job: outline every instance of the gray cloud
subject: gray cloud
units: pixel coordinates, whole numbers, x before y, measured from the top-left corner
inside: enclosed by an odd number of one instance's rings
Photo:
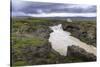
[[[29,14],[43,14],[43,13],[47,14],[52,13],[56,13],[58,14],[61,13],[59,14],[64,13],[85,13],[83,14],[88,13],[96,13],[96,6],[94,5],[87,5],[73,4],[67,4],[53,3],[48,3],[34,2],[19,1],[17,1],[13,0],[12,5],[12,11],[14,15],[17,15],[18,12],[21,16],[22,14],[20,13],[24,13],[24,15]]]

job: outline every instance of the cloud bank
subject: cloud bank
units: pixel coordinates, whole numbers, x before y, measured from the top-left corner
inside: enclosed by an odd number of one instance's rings
[[[12,11],[12,16],[24,16],[39,17],[96,17],[96,6],[95,5],[91,5],[77,4],[68,4],[54,3],[50,3],[36,2],[32,2],[17,0],[12,0],[12,9],[11,13]]]

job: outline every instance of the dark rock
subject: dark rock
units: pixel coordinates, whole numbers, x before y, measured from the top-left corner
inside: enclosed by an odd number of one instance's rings
[[[35,32],[38,37],[44,38],[48,39],[49,38],[49,34],[51,31],[49,28],[45,29],[47,28],[42,29],[44,28],[39,29],[41,28],[37,29],[37,31]]]
[[[96,56],[92,54],[87,52],[83,49],[78,47],[79,46],[69,46],[68,49],[68,56],[72,56],[77,57],[85,61],[96,61]]]

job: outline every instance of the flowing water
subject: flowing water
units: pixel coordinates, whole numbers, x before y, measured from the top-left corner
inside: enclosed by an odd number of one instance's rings
[[[96,47],[85,44],[87,43],[82,42],[78,39],[72,36],[71,37],[71,33],[63,30],[62,25],[63,24],[58,24],[60,25],[52,26],[49,28],[54,31],[51,33],[50,34],[49,42],[51,43],[53,49],[61,54],[61,55],[66,56],[67,56],[67,52],[68,46],[73,46],[71,45],[79,46],[79,47],[84,49],[85,50],[90,53],[94,53],[92,54],[96,55]]]

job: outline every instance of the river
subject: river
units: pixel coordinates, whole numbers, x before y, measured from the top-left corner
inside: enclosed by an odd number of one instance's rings
[[[50,33],[49,41],[51,44],[53,49],[61,54],[61,55],[66,56],[67,56],[67,52],[68,46],[73,46],[71,45],[77,46],[83,49],[88,52],[93,54],[96,55],[96,47],[92,46],[87,44],[72,36],[71,37],[71,33],[63,30],[62,25],[63,24],[57,24],[59,25],[51,26],[50,25],[50,29],[54,31]]]

